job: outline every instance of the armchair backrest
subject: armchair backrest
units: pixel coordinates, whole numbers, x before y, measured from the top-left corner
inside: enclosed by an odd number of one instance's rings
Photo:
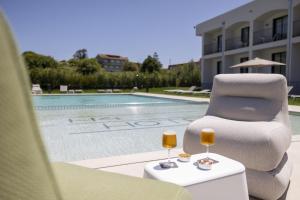
[[[55,179],[44,148],[42,142],[32,106],[30,87],[27,73],[8,26],[3,16],[0,11],[0,199],[44,200],[60,200],[61,198]]]
[[[210,103],[207,113],[207,115],[212,115],[227,119],[243,121],[279,121],[288,124],[288,111],[287,88],[286,80],[284,76],[277,74],[222,74],[215,76],[213,86]]]

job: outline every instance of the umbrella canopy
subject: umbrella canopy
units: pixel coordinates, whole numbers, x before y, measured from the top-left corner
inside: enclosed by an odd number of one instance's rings
[[[236,65],[231,66],[230,68],[234,68],[249,67],[259,67],[274,66],[274,65],[279,66],[285,66],[286,64],[278,62],[272,61],[267,60],[259,58],[254,58],[254,59],[246,61],[242,63],[240,63]]]

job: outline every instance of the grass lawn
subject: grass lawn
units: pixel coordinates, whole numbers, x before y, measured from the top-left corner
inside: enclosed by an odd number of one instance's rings
[[[289,105],[295,105],[300,106],[300,98],[294,98],[296,99],[289,98]]]
[[[161,87],[159,88],[149,88],[148,93],[161,94],[165,94],[183,96],[201,97],[209,98],[208,97],[210,96],[203,94],[183,94],[168,92],[163,91],[166,90],[170,90],[174,89],[183,90],[187,90],[190,88],[188,87]],[[60,91],[57,89],[53,90],[51,92],[43,90],[44,94],[60,94]],[[83,89],[83,93],[97,93],[97,89]],[[122,92],[124,93],[128,93],[132,92],[132,89],[121,89],[123,90],[119,92],[115,92],[113,93],[118,93]],[[145,88],[141,89],[136,90],[136,92],[147,92]]]
[[[165,94],[181,96],[202,97],[200,98],[209,98],[209,95],[203,94],[181,94],[177,93],[165,92],[164,90],[178,89],[187,90],[190,88],[188,87],[162,87],[160,88],[149,88],[149,93],[158,94]],[[300,98],[296,98],[296,99],[289,98],[289,105],[295,105],[300,106]],[[83,89],[84,93],[97,93],[97,89]],[[127,93],[131,92],[133,90],[129,89],[122,89],[122,92]],[[58,94],[60,93],[59,90],[53,90],[52,89],[51,94]],[[139,89],[135,92],[147,92],[145,88],[141,89]],[[45,94],[50,94],[46,91],[44,91]]]
[[[170,90],[174,89],[183,90],[187,90],[190,88],[188,87],[165,87],[161,88],[149,88],[149,93],[158,94],[165,94],[170,95],[185,96],[198,97],[205,98],[209,98],[209,95],[205,94],[192,94],[182,93],[166,92],[163,90]],[[137,91],[139,92],[146,92],[146,89],[141,89],[139,90]]]

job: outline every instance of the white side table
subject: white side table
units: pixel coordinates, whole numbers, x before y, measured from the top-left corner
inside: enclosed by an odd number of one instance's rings
[[[208,154],[200,154],[192,155],[191,161],[186,163],[178,161],[177,158],[171,159],[172,162],[176,162],[179,168],[163,169],[159,166],[159,161],[150,162],[146,164],[144,171],[144,177],[172,183],[185,187],[189,191],[191,192],[193,199],[204,200],[218,200],[222,199],[239,200],[249,200],[245,171],[245,167],[239,162],[217,154],[210,153],[209,157],[220,162],[213,164],[213,165],[211,170],[202,170],[193,164],[198,160],[206,157]]]

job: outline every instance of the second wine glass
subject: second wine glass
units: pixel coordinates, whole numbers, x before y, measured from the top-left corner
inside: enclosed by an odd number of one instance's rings
[[[206,150],[207,158],[209,158],[209,148],[210,146],[215,144],[215,130],[210,128],[205,128],[201,130],[200,135],[200,143],[205,146],[206,146]]]

